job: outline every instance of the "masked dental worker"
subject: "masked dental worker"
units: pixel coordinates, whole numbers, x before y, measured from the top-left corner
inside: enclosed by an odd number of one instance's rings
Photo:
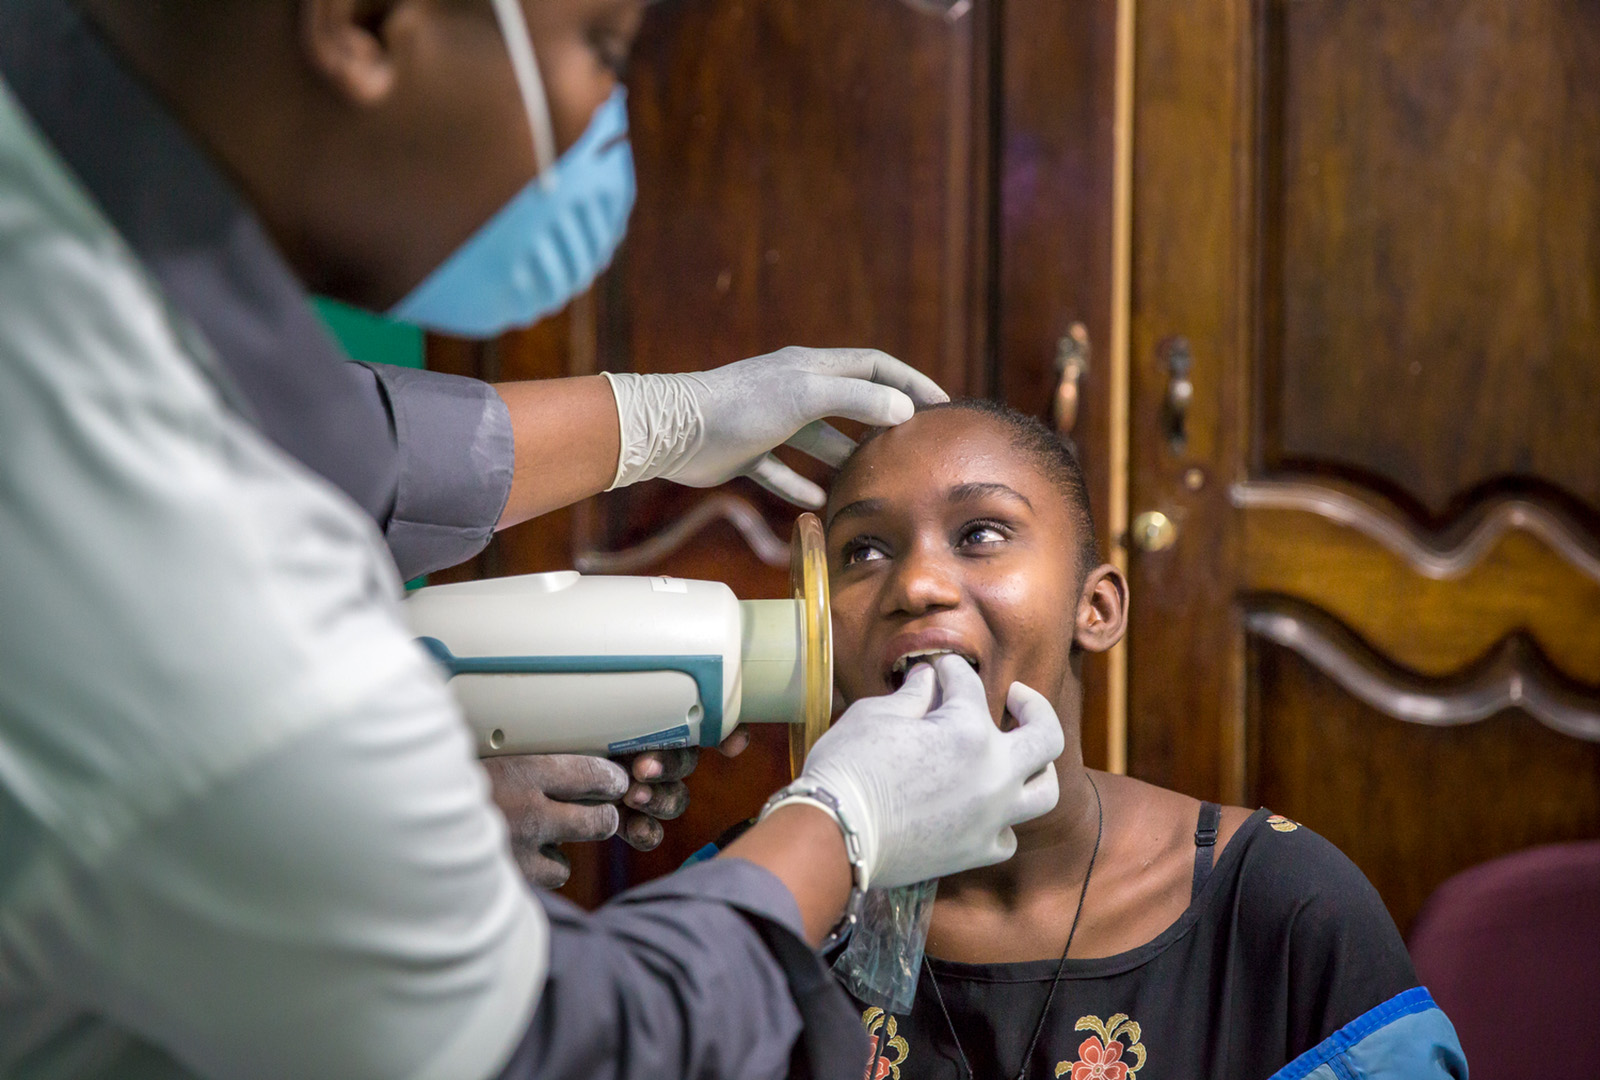
[[[608,259],[626,219],[632,183],[614,70],[639,18],[638,0],[3,0],[0,4],[0,1077],[734,1077],[858,1075],[866,1052],[856,1015],[812,950],[845,925],[865,886],[906,884],[1004,860],[1016,846],[1012,827],[1053,807],[1062,731],[1046,699],[1019,684],[1010,690],[1011,731],[994,727],[976,674],[950,656],[916,669],[896,694],[856,702],[814,749],[802,776],[724,856],[627,894],[592,915],[527,886],[441,673],[401,624],[399,576],[460,560],[505,525],[606,488],[658,477],[706,487],[745,474],[805,504],[820,494],[767,455],[785,440],[832,462],[849,449],[825,415],[892,424],[941,394],[911,370],[873,351],[789,350],[694,376],[619,376],[498,387],[348,364],[307,313],[307,287],[446,330],[483,335],[532,321],[583,288]]]
[[[905,418],[911,405],[944,397],[929,380],[875,350],[792,350],[692,376],[621,375],[493,386],[455,376],[349,363],[306,309],[305,286],[452,334],[483,335],[530,323],[584,290],[613,254],[633,203],[633,171],[617,74],[640,18],[640,0],[542,0],[527,11],[503,4],[499,19],[519,20],[502,36],[490,2],[359,5],[83,3],[94,27],[62,31],[42,21],[69,4],[1,4],[0,68],[22,112],[225,373],[231,406],[279,448],[342,490],[377,522],[404,579],[460,562],[481,550],[496,530],[609,488],[658,476],[704,487],[743,473],[800,505],[820,505],[820,492],[766,452],[783,441],[836,463],[849,443],[817,420],[834,413],[882,424]],[[505,758],[489,763],[496,801],[510,820],[514,855],[531,880],[554,888],[569,874],[558,843],[620,835],[640,849],[660,842],[660,820],[682,813],[694,750],[641,754],[630,766],[582,757]]]

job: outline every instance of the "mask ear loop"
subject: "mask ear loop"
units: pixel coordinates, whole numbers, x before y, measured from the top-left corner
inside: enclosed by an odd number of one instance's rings
[[[549,104],[520,0],[491,0],[512,65],[513,70],[529,121],[540,183],[548,188],[553,182],[553,170],[556,160],[556,150]]]

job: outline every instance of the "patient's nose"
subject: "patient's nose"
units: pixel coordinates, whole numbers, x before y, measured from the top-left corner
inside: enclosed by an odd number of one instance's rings
[[[962,597],[960,584],[951,561],[919,547],[915,547],[897,562],[885,599],[890,612],[917,614],[932,609],[955,607]]]

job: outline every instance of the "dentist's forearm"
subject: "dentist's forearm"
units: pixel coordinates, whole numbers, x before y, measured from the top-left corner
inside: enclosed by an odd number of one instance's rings
[[[826,813],[809,805],[780,806],[723,851],[723,857],[742,858],[771,872],[789,889],[797,901],[810,945],[817,946],[842,917],[851,892],[851,870],[839,825]]]
[[[494,386],[509,410],[515,447],[515,462],[511,490],[496,528],[504,528],[572,504],[608,489],[615,476],[621,447],[617,408],[609,383],[599,375],[569,378],[503,383]]]

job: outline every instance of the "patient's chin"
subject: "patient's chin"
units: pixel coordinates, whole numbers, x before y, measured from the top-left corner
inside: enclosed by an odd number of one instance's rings
[[[890,687],[885,680],[875,674],[857,682],[850,687],[836,683],[834,697],[835,713],[841,712],[858,701],[867,698],[883,696],[894,692],[894,688]]]

